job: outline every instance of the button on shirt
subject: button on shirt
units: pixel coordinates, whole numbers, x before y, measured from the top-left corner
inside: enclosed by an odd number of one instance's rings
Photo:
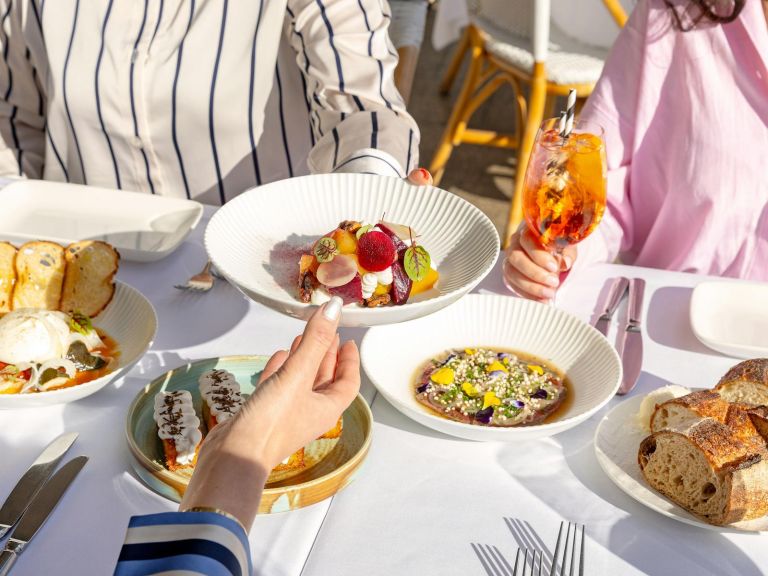
[[[387,33],[390,17],[385,0],[122,0],[0,0],[0,176],[39,178],[194,199],[218,205],[255,185],[311,172],[354,171],[404,177],[418,163],[418,131],[392,81],[397,58]]]

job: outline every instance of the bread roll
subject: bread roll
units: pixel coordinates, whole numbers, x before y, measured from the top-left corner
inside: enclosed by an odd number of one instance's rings
[[[11,311],[13,290],[16,283],[16,276],[15,263],[17,251],[14,246],[6,242],[0,242],[0,315]]]
[[[16,256],[15,266],[17,275],[17,281],[13,292],[12,309],[33,308],[52,310],[58,310],[60,305],[65,268],[64,248],[55,243],[43,241],[27,242],[20,247]]]
[[[743,442],[735,437],[730,427],[712,418],[706,418],[688,424],[685,428],[655,432],[642,441],[638,454],[638,461],[644,477],[653,488],[709,523],[720,525],[757,518],[768,513],[768,451],[764,446],[756,449],[752,442]]]
[[[768,358],[763,358],[744,361],[731,368],[720,380],[715,389],[724,399],[730,402],[742,402],[755,406],[768,405]]]
[[[651,418],[651,432],[656,432],[665,429],[672,429],[682,427],[706,417],[710,417],[724,423],[729,407],[729,403],[722,399],[718,393],[708,390],[702,390],[677,398],[673,399],[658,405]]]
[[[60,309],[64,312],[80,312],[92,317],[96,316],[108,305],[112,298],[115,290],[114,277],[118,269],[119,255],[113,247],[101,241],[81,241],[70,245],[65,249],[66,268]]]

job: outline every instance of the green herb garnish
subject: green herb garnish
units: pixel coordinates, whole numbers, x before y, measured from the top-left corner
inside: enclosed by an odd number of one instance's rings
[[[314,254],[317,260],[322,263],[329,262],[338,254],[338,249],[337,244],[333,238],[327,237],[323,237],[319,239],[314,248]]]
[[[86,336],[93,331],[93,326],[90,318],[86,315],[79,312],[73,312],[69,322],[70,330]]]
[[[417,245],[411,234],[411,246],[404,252],[403,263],[406,274],[413,282],[421,281],[427,274],[430,268],[431,262],[431,258],[426,249],[421,246]]]
[[[359,228],[356,232],[356,237],[358,240],[366,233],[372,230],[374,226],[368,225],[364,225]]]

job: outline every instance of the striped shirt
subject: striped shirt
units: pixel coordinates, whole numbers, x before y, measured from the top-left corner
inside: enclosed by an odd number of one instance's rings
[[[188,198],[218,205],[252,186],[301,174],[349,171],[405,176],[417,164],[419,133],[394,85],[393,73],[398,59],[387,34],[391,17],[385,0],[114,0],[0,0],[0,175],[39,178]]]
[[[131,518],[113,576],[145,576],[153,574],[173,575],[238,576],[249,576],[252,572],[248,540],[246,533],[236,521],[214,512],[168,512]]]

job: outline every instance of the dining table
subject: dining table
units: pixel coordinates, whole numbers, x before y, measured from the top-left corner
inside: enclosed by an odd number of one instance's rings
[[[594,320],[598,297],[614,277],[643,278],[647,282],[643,315],[644,358],[638,384],[628,396],[616,397],[583,424],[553,437],[533,441],[480,443],[444,435],[408,419],[379,395],[363,373],[361,393],[373,409],[374,422],[370,452],[352,483],[332,497],[303,509],[257,517],[249,535],[254,574],[274,576],[323,576],[439,574],[487,574],[471,544],[492,544],[513,562],[522,528],[552,550],[562,519],[585,525],[585,571],[586,575],[761,575],[768,565],[767,535],[691,526],[661,515],[625,495],[600,468],[592,443],[597,425],[609,410],[629,398],[668,384],[711,388],[723,373],[739,360],[712,351],[699,342],[692,331],[688,310],[693,289],[707,276],[603,263],[573,272],[558,293],[557,306],[584,321]],[[118,279],[140,290],[154,305],[160,325],[151,348],[133,368],[90,397],[67,404],[0,412],[0,502],[4,499],[27,468],[50,441],[66,431],[80,434],[65,459],[84,454],[90,460],[14,567],[13,576],[69,575],[99,576],[113,573],[130,516],[175,510],[177,504],[151,491],[133,472],[125,434],[127,408],[147,383],[169,370],[203,358],[243,354],[267,354],[289,346],[304,324],[245,298],[237,289],[221,279],[208,293],[194,293],[173,288],[205,265],[204,230],[214,208],[206,208],[203,220],[173,254],[155,263],[121,262]],[[483,294],[508,294],[498,265],[473,291]],[[360,341],[366,329],[342,329],[342,338]],[[623,311],[621,307],[607,336],[613,344]]]

